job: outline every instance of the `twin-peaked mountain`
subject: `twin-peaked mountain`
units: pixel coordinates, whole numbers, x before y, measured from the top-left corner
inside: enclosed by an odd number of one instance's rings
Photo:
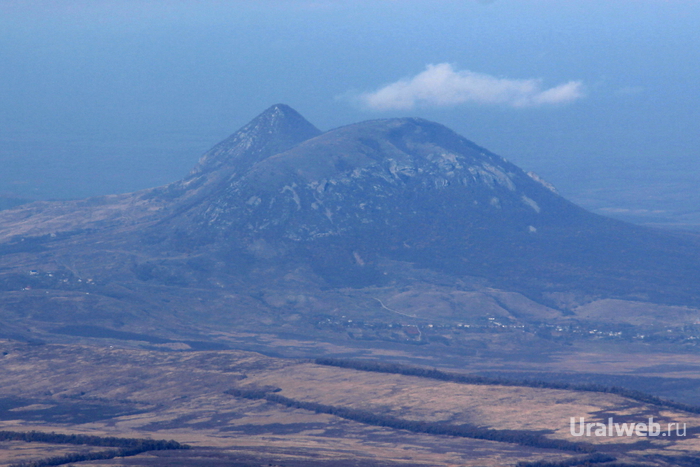
[[[136,193],[61,203],[38,203],[0,213],[0,285],[7,295],[27,288],[26,272],[67,276],[66,282],[44,281],[42,288],[59,290],[83,277],[103,286],[113,309],[130,309],[146,296],[137,291],[147,286],[150,294],[189,294],[209,310],[224,306],[213,297],[244,297],[240,310],[281,303],[266,299],[270,289],[278,288],[282,296],[307,297],[318,291],[415,286],[429,276],[438,282],[466,280],[520,294],[568,313],[566,297],[577,297],[576,302],[610,298],[696,306],[700,303],[700,242],[690,235],[653,230],[594,215],[559,196],[551,185],[437,123],[411,118],[366,121],[322,133],[290,107],[276,104],[205,154],[187,177],[169,185]],[[167,313],[172,297],[144,308],[144,313]],[[335,307],[326,294],[317,307]]]
[[[457,275],[485,277],[500,285],[537,295],[548,287],[558,290],[561,286],[585,290],[590,294],[630,295],[673,302],[682,288],[690,295],[698,267],[697,244],[678,235],[649,230],[592,214],[560,197],[551,185],[437,123],[413,118],[368,121],[321,133],[290,107],[275,105],[205,155],[189,177],[162,190],[173,195],[171,214],[151,231],[154,239],[180,249],[208,243],[237,251],[257,251],[264,245],[263,257],[308,264],[331,285],[369,285],[382,278],[375,261],[381,257],[399,260]]]

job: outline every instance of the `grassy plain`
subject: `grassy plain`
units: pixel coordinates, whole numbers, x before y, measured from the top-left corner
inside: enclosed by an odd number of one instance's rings
[[[152,452],[129,458],[83,462],[78,465],[163,465],[266,465],[369,466],[410,465],[513,466],[519,461],[560,460],[584,455],[579,453],[500,442],[411,432],[366,424],[260,400],[246,400],[223,393],[234,387],[270,390],[291,399],[365,410],[410,420],[471,425],[499,430],[528,430],[552,438],[580,442],[568,433],[569,417],[583,417],[592,422],[613,418],[618,422],[643,421],[652,416],[659,421],[688,423],[687,436],[660,439],[618,438],[585,439],[597,450],[613,455],[620,461],[674,466],[670,457],[693,456],[700,450],[700,415],[662,408],[610,394],[522,387],[460,384],[410,376],[375,373],[318,365],[305,360],[271,358],[253,352],[235,351],[166,352],[104,346],[59,345],[30,345],[0,340],[0,430],[70,433],[139,438],[170,439],[193,446],[192,450]],[[52,456],[75,447],[3,442],[0,465]]]

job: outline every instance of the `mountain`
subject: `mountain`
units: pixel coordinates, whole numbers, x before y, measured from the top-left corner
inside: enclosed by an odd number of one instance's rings
[[[319,136],[293,114],[285,128],[298,128],[299,139],[278,152],[240,151],[235,154],[246,162],[196,205],[157,226],[156,230],[194,245],[204,242],[248,247],[262,240],[289,258],[312,265],[315,271],[333,285],[369,285],[381,275],[372,265],[375,257],[385,257],[456,274],[488,277],[499,284],[536,294],[550,284],[560,284],[598,294],[644,297],[668,302],[687,300],[698,304],[694,277],[698,277],[697,244],[681,236],[634,226],[589,213],[560,197],[552,186],[438,124],[419,119],[398,119],[364,122],[333,130]],[[258,121],[274,118],[279,107],[275,107],[207,154],[219,155],[219,147],[230,147],[236,141],[236,152]],[[228,158],[214,167],[239,167],[234,158]],[[201,171],[211,156],[206,155],[194,173]]]
[[[665,313],[669,324],[684,325],[700,303],[700,240],[695,236],[640,227],[592,214],[562,198],[551,185],[437,123],[415,118],[376,120],[350,125],[322,133],[290,107],[279,104],[270,108],[205,154],[187,177],[172,184],[135,193],[68,202],[35,203],[0,213],[0,292],[4,303],[0,317],[8,335],[56,340],[56,336],[127,333],[151,339],[192,339],[255,340],[256,333],[287,334],[313,341],[356,339],[428,343],[422,333],[406,329],[399,334],[385,327],[400,319],[405,327],[437,322],[444,326],[504,318],[516,326],[564,323],[570,327],[594,319],[634,325],[642,318],[657,326]],[[457,342],[453,335],[435,335],[434,342]],[[356,329],[348,324],[358,320],[377,324]],[[619,307],[635,312],[611,313]]]

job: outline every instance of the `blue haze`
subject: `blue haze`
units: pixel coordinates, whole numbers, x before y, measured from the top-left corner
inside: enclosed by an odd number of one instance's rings
[[[325,0],[233,1],[10,1],[0,2],[0,195],[40,199],[80,197],[136,190],[173,181],[186,173],[201,153],[276,102],[288,103],[322,130],[362,120],[400,116],[418,116],[441,122],[481,145],[552,181],[566,197],[597,211],[648,223],[698,224],[700,173],[700,2],[631,0],[514,1],[382,0],[345,2]],[[547,87],[576,79],[584,82],[586,97],[560,106],[523,108],[469,104],[450,107],[377,112],[360,109],[344,96],[372,90],[423,71],[426,65],[448,62],[457,68],[512,79],[541,78]]]

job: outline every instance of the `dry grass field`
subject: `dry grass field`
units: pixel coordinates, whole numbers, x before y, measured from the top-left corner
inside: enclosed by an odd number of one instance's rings
[[[76,446],[56,445],[48,443],[41,443],[33,442],[29,443],[20,441],[11,441],[9,442],[0,442],[0,465],[5,466],[14,463],[27,462],[38,459],[49,457],[60,456],[72,453],[81,452],[88,452],[103,451],[105,448],[97,448],[89,446]]]
[[[613,455],[620,462],[671,465],[678,456],[694,456],[700,449],[700,415],[662,408],[611,394],[511,386],[461,384],[411,376],[370,372],[319,365],[302,360],[270,358],[253,352],[233,351],[165,352],[103,346],[55,345],[29,345],[0,340],[0,430],[57,432],[135,438],[170,439],[193,446],[189,451],[152,451],[132,457],[76,463],[87,466],[215,466],[220,465],[351,466],[514,466],[521,461],[558,461],[586,454],[503,442],[414,432],[372,425],[262,400],[251,400],[224,393],[231,388],[265,389],[290,399],[358,409],[409,420],[471,425],[498,430],[530,430],[548,438],[581,442],[569,434],[569,417],[584,417],[591,422],[606,420],[644,422],[650,416],[662,423],[687,423],[687,437],[662,438],[586,438],[595,450]],[[0,446],[0,466],[14,463],[99,448],[4,441]]]

